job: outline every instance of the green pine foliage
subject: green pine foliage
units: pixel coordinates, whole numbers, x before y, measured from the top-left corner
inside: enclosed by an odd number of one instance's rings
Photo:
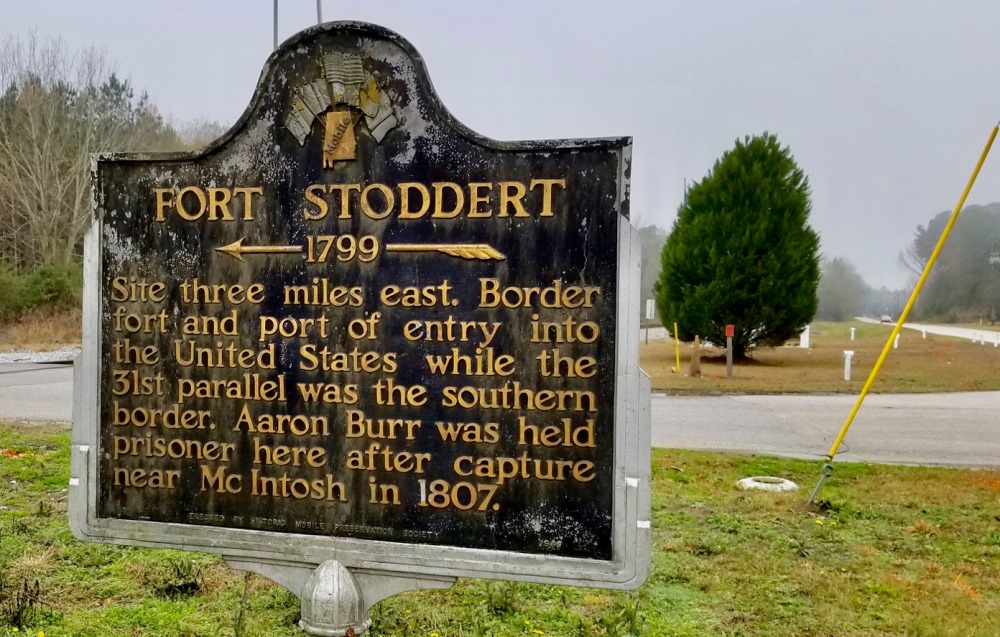
[[[818,235],[809,227],[810,198],[808,180],[787,149],[773,135],[766,133],[736,141],[735,147],[718,159],[708,175],[689,189],[661,255],[662,269],[655,290],[658,309],[665,325],[678,322],[680,340],[692,341],[696,334],[715,343],[725,343],[725,324],[735,324],[734,355],[741,358],[754,348],[780,345],[800,332],[814,316],[817,308],[817,288],[820,276]]]

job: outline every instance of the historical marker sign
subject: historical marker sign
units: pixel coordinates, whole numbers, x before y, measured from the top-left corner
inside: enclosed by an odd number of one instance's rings
[[[271,56],[251,106],[231,132],[200,154],[99,156],[94,166],[95,225],[88,241],[85,340],[74,434],[74,529],[84,539],[216,551],[235,559],[311,565],[333,558],[350,568],[439,576],[469,575],[625,588],[644,580],[648,555],[648,433],[639,421],[643,378],[637,367],[638,243],[628,220],[629,138],[505,143],[481,138],[458,123],[437,100],[418,54],[397,35],[369,25],[335,22],[300,33]]]

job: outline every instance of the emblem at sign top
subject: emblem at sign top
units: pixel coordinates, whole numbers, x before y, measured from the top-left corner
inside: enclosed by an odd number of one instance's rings
[[[305,144],[314,127],[323,127],[323,168],[334,168],[337,161],[355,161],[357,154],[357,130],[362,124],[377,144],[399,123],[399,118],[389,93],[372,74],[365,70],[362,58],[344,53],[324,53],[318,66],[316,79],[299,85],[292,93],[292,99],[285,121],[285,128],[298,142],[300,146]]]

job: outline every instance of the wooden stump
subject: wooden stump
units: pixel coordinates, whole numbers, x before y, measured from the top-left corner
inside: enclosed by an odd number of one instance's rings
[[[701,377],[700,358],[700,353],[701,345],[699,336],[696,335],[692,347],[692,353],[688,375],[691,377]]]

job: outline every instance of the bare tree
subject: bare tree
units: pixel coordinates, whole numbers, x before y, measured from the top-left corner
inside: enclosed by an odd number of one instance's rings
[[[136,99],[128,81],[118,79],[99,50],[69,51],[59,40],[41,41],[33,33],[25,38],[7,38],[0,48],[0,228],[0,246],[6,259],[23,268],[69,262],[77,255],[90,220],[90,155],[95,152],[147,149],[176,144],[176,135],[168,128],[144,94]]]
[[[177,126],[179,138],[186,149],[197,149],[202,148],[213,142],[224,135],[227,131],[228,127],[214,120],[195,119],[185,122],[179,126]]]

